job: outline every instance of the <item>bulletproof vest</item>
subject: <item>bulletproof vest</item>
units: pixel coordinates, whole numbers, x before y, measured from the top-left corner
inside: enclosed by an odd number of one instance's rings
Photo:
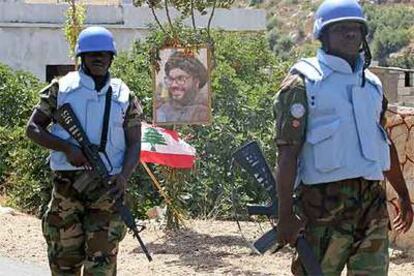
[[[366,83],[362,88],[362,61],[358,70],[353,71],[346,61],[340,58],[329,55],[320,50],[317,57],[301,60],[292,67],[291,73],[304,75],[308,104],[307,127],[305,141],[298,161],[298,180],[305,184],[316,184],[360,177],[370,180],[383,180],[383,171],[388,170],[390,166],[390,160],[389,141],[386,133],[380,123],[380,119],[382,108],[383,93],[381,83],[378,78],[367,70],[365,71]]]
[[[93,79],[81,72],[71,72],[59,80],[59,90],[57,100],[58,107],[66,103],[70,103],[83,128],[92,144],[100,145],[101,141],[101,134],[103,127],[103,123],[106,94],[110,85],[112,89],[111,106],[108,127],[108,135],[105,150],[107,157],[102,153],[102,157],[110,174],[116,174],[121,171],[126,149],[125,133],[123,127],[124,118],[129,104],[129,90],[125,84],[119,79],[110,79],[100,91],[96,91]],[[52,151],[51,155],[50,164],[52,170],[79,170],[84,169],[81,167],[75,167],[70,164],[63,152],[56,151]],[[67,131],[57,124],[52,124],[51,133],[74,144],[78,144]]]

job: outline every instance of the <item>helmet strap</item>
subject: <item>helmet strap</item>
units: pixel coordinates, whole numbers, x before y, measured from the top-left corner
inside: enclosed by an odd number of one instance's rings
[[[371,52],[367,41],[365,36],[364,35],[362,42],[362,47],[361,51],[364,55],[364,62],[362,76],[362,82],[361,87],[364,87],[366,82],[365,69],[366,69],[370,66],[372,58]]]

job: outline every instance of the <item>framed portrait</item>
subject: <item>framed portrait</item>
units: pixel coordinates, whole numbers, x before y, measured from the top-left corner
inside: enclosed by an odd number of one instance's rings
[[[211,123],[211,93],[210,70],[210,53],[207,46],[193,48],[176,48],[168,47],[160,50],[160,57],[159,70],[153,70],[153,123],[157,125],[207,125]]]

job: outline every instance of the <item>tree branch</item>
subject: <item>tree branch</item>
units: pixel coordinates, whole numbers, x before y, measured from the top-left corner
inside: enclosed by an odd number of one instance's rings
[[[210,16],[207,27],[207,32],[209,39],[211,39],[210,32],[210,28],[211,24],[214,14],[216,8],[217,0],[215,0],[213,4],[213,6]]]
[[[191,0],[191,15],[192,23],[194,31],[195,33],[196,31],[196,26],[194,12],[194,0]]]
[[[150,8],[154,18],[157,24],[163,32],[163,33],[167,34],[167,33],[163,27],[157,16],[155,12],[154,6],[152,5],[147,1],[147,5],[148,4]]]
[[[168,0],[164,0],[164,2],[166,14],[169,24],[175,38],[175,30],[173,25],[172,22],[169,12],[168,4]]]

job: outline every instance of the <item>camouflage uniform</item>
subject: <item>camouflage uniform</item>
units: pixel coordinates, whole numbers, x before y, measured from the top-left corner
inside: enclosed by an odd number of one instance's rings
[[[80,194],[71,186],[83,173],[83,171],[55,171],[53,177],[53,188],[52,197],[47,209],[42,218],[42,230],[48,246],[48,257],[52,275],[80,275],[83,267],[83,275],[88,276],[103,276],[116,275],[116,260],[119,242],[123,239],[126,233],[126,227],[115,209],[113,200],[109,196],[109,188],[97,185],[91,185]],[[41,99],[36,108],[51,118],[57,106],[58,83],[54,81],[41,92]],[[128,110],[125,116],[124,129],[139,125],[141,121],[142,109],[140,104],[135,96],[131,96]]]
[[[387,275],[389,259],[388,254],[388,229],[389,221],[386,206],[385,186],[378,181],[369,181],[362,178],[356,178],[315,185],[299,185],[295,192],[295,212],[306,221],[305,237],[310,244],[321,265],[324,275],[340,275],[346,264],[349,275]],[[278,146],[287,145],[301,144],[305,141],[307,115],[308,109],[306,92],[303,79],[298,75],[289,75],[284,81],[274,104],[274,113],[276,120],[276,142]],[[292,271],[294,275],[307,275],[302,265],[296,254],[292,264]],[[304,107],[305,113],[301,118],[292,115],[292,105]],[[387,103],[384,98],[383,107],[383,114],[386,109]]]

